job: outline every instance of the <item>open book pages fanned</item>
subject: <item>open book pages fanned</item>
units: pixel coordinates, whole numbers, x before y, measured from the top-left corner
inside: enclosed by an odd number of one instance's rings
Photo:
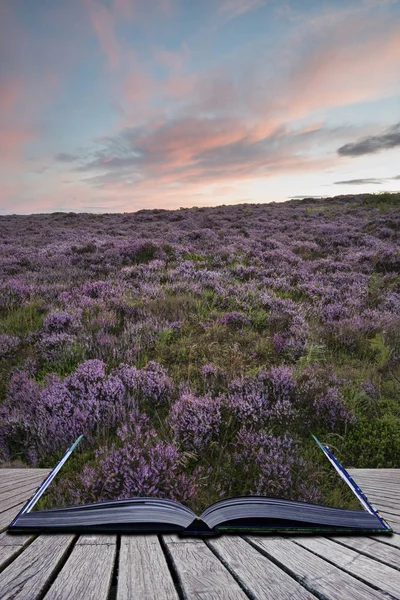
[[[224,499],[209,506],[199,516],[186,506],[172,500],[142,497],[80,505],[56,509],[40,510],[31,512],[34,505],[65,462],[79,441],[78,439],[9,526],[9,531],[20,532],[88,532],[177,533],[181,535],[218,535],[222,533],[257,533],[283,531],[299,532],[384,533],[391,533],[391,528],[379,515],[356,484],[328,448],[316,441],[343,480],[347,483],[359,500],[364,510],[353,510],[330,507],[302,502],[257,496],[246,496]]]

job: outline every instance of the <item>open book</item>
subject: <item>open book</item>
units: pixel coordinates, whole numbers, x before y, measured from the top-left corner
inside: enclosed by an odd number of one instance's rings
[[[49,485],[70,455],[83,436],[80,436],[41,485],[10,525],[7,531],[14,532],[77,532],[176,533],[183,535],[217,535],[223,533],[264,533],[274,531],[342,533],[392,533],[391,528],[378,514],[357,485],[337,460],[328,447],[323,445],[314,437],[317,443],[343,480],[347,483],[365,510],[354,510],[334,508],[309,503],[256,496],[246,496],[224,499],[211,505],[199,516],[187,507],[177,502],[165,499],[141,497],[80,505],[56,509],[42,510],[31,512],[32,508]]]

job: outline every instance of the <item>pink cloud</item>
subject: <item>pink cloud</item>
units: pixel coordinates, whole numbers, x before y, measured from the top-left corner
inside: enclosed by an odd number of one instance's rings
[[[136,1],[134,0],[114,0],[112,5],[114,14],[121,19],[124,18],[130,19],[135,15]]]
[[[117,38],[115,30],[116,22],[116,15],[104,5],[94,0],[85,0],[87,6],[89,11],[89,15],[91,22],[103,51],[107,58],[109,66],[113,69],[115,69],[119,66],[122,52],[120,44]],[[117,10],[121,10],[122,5],[118,4],[117,6]]]
[[[373,18],[369,15],[351,17],[344,13],[340,18],[335,14],[326,15],[325,27],[321,30],[315,31],[314,25],[308,23],[296,29],[294,36],[286,41],[287,57],[291,59],[289,67],[277,76],[266,79],[263,88],[258,83],[263,74],[261,69],[250,76],[245,75],[242,85],[247,105],[250,109],[254,126],[251,134],[252,140],[261,139],[275,127],[293,120],[311,116],[315,111],[327,110],[337,107],[393,96],[400,88],[399,68],[400,60],[400,27],[398,23],[391,24],[385,19]]]
[[[228,19],[230,19],[260,7],[260,6],[264,4],[264,0],[222,0],[222,1],[219,7],[219,12],[224,15]]]
[[[300,117],[317,108],[329,108],[384,97],[392,94],[391,84],[399,80],[400,50],[400,26],[387,30],[379,32],[371,39],[360,44],[357,40],[344,46],[337,42],[329,46],[322,47],[305,62],[302,68],[297,71],[293,70],[292,78],[288,85],[288,89],[294,101],[290,103],[288,113],[291,118]]]
[[[0,160],[10,162],[16,161],[20,160],[23,149],[26,143],[34,138],[37,133],[36,129],[32,126],[27,125],[19,120],[17,111],[20,104],[26,97],[27,90],[25,82],[20,78],[16,77],[0,82]]]
[[[181,47],[181,49],[176,51],[168,50],[164,48],[155,48],[154,53],[156,60],[162,65],[173,71],[177,72],[181,72],[183,68],[187,63],[190,57],[190,50],[188,45],[184,42]]]

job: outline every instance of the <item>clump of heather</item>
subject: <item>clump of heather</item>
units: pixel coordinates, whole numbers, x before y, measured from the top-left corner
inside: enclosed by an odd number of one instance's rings
[[[174,385],[165,368],[160,364],[155,361],[150,361],[146,366],[140,369],[122,363],[115,372],[121,377],[125,384],[131,391],[136,393],[140,398],[154,406],[160,405],[168,403],[174,391]]]
[[[241,423],[254,423],[265,424],[273,422],[288,425],[296,416],[295,395],[296,385],[293,371],[290,366],[282,366],[260,371],[255,377],[248,376],[232,382],[229,387],[230,391],[228,397],[227,404],[234,417]]]
[[[298,405],[301,412],[304,431],[311,428],[315,430],[338,431],[343,431],[346,425],[352,424],[356,422],[355,415],[345,406],[343,393],[340,386],[342,382],[326,365],[324,371],[317,365],[312,364],[305,367],[298,379],[297,396],[298,394]]]
[[[134,411],[117,431],[116,443],[100,447],[96,454],[96,460],[94,466],[86,466],[73,482],[68,482],[59,487],[53,500],[56,504],[63,502],[67,504],[128,498],[139,496],[144,497],[161,497],[186,503],[190,502],[197,489],[196,473],[188,476],[182,472],[186,459],[176,446],[159,439],[157,433],[150,425],[149,418]]]
[[[65,311],[53,311],[44,318],[43,323],[43,328],[46,333],[55,333],[70,332],[75,329],[77,322],[75,316]]]
[[[74,343],[76,338],[68,333],[57,332],[57,333],[42,334],[36,345],[36,347],[40,355],[45,359],[49,361],[55,361],[61,358],[69,350]]]
[[[251,319],[247,316],[240,312],[235,311],[233,312],[225,313],[215,321],[219,324],[226,325],[235,328],[239,328],[251,324]]]
[[[117,426],[135,404],[127,388],[119,377],[113,374],[107,376],[104,363],[99,360],[90,360],[83,363],[70,375],[62,380],[57,374],[47,374],[42,387],[23,372],[15,372],[10,381],[6,401],[1,408],[0,417],[0,429],[2,436],[2,448],[3,460],[8,460],[15,450],[16,444],[19,448],[19,455],[27,460],[31,465],[35,465],[42,458],[55,453],[64,447],[67,441],[72,441],[83,433],[87,442],[93,441],[95,434],[103,433]]]
[[[326,366],[324,371],[316,365],[310,364],[299,374],[290,366],[282,365],[259,371],[258,375],[243,377],[230,383],[227,404],[233,416],[242,424],[256,423],[277,428],[286,427],[300,432],[310,428],[323,431],[341,431],[345,425],[355,422],[353,414],[345,406],[343,394],[340,387],[342,382]]]
[[[292,300],[278,297],[273,299],[269,304],[270,308],[270,314],[268,319],[271,333],[275,349],[278,354],[284,354],[289,358],[295,360],[300,357],[304,349],[306,343],[309,330],[308,324],[299,306]]]
[[[190,393],[185,392],[180,395],[178,400],[171,406],[169,417],[169,423],[173,432],[176,443],[185,450],[197,452],[202,452],[211,441],[218,439],[219,430],[221,422],[221,400],[208,395],[204,396],[196,396]]]
[[[34,288],[33,286],[22,281],[16,278],[11,278],[7,281],[0,284],[0,309],[14,309],[19,307],[29,300],[33,296]]]
[[[308,485],[304,478],[304,470],[306,466],[306,462],[302,456],[298,440],[294,439],[286,434],[282,436],[273,436],[262,430],[250,429],[244,426],[239,430],[234,445],[233,460],[236,470],[236,493],[240,494],[260,495],[317,502],[321,497],[314,485]],[[243,493],[243,486],[248,489]]]
[[[360,386],[361,390],[372,400],[377,400],[379,397],[379,391],[377,387],[370,381],[365,381],[360,384]]]
[[[0,360],[4,358],[9,358],[7,357],[15,356],[17,350],[20,345],[21,341],[18,336],[13,336],[5,334],[0,334]]]

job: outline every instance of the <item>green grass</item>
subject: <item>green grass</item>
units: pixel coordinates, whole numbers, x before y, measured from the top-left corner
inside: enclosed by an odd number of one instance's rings
[[[21,307],[9,309],[8,311],[3,311],[0,317],[3,332],[10,335],[23,336],[41,327],[45,313],[42,300],[36,299]]]

